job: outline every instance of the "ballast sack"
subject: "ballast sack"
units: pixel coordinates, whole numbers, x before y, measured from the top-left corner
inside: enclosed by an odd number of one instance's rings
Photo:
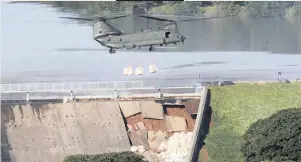
[[[143,69],[140,65],[140,67],[137,67],[135,73],[137,75],[142,75],[143,73]]]

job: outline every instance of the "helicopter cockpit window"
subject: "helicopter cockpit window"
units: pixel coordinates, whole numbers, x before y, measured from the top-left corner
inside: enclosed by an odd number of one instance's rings
[[[170,38],[170,32],[165,32],[165,38]]]

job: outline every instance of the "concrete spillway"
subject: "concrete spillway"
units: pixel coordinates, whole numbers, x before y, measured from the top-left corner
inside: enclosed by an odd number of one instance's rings
[[[63,160],[67,155],[74,154],[91,154],[129,150],[130,145],[121,113],[117,102],[87,102],[85,103],[67,103],[43,104],[35,103],[24,105],[11,105],[5,104],[1,106],[2,115],[1,119],[2,125],[2,157],[2,161],[15,161],[30,162],[39,161],[58,162]]]
[[[163,109],[166,105],[181,104],[187,106],[185,110],[186,115],[179,115],[184,116],[186,121],[190,119],[191,126],[187,125],[187,131],[192,131],[195,123],[195,119],[191,119],[190,115],[197,115],[200,99],[193,99],[193,102],[188,102],[186,98],[178,103],[168,101],[164,100],[145,100],[139,101],[135,100],[123,101],[114,100],[108,101],[81,101],[65,103],[40,103],[36,102],[24,104],[3,103],[1,106],[2,117],[1,115],[1,133],[2,131],[1,141],[2,152],[1,161],[6,162],[12,161],[17,162],[57,162],[62,161],[67,155],[82,154],[97,154],[111,152],[129,151],[132,143],[128,135],[129,125],[131,120],[130,116],[141,113],[144,116],[155,116],[165,115]],[[155,126],[150,119],[142,119],[138,122],[144,121],[146,129],[149,130]],[[165,127],[164,121],[167,117],[162,117],[163,127]],[[172,115],[169,109],[169,115]],[[162,114],[158,113],[159,109]]]

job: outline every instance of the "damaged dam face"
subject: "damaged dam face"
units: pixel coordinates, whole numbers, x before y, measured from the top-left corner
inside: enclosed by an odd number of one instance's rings
[[[132,145],[142,145],[144,150],[144,154],[151,152],[157,153],[161,142],[167,142],[167,139],[176,132],[192,132],[195,124],[195,118],[199,105],[200,99],[191,99],[177,102],[160,100],[158,101],[151,100],[145,101],[94,101],[80,102],[58,103],[44,103],[12,104],[6,103],[1,105],[1,134],[2,152],[1,161],[6,162],[12,161],[17,162],[35,162],[39,161],[48,162],[57,162],[62,161],[67,155],[82,154],[98,154],[110,152],[130,151]]]

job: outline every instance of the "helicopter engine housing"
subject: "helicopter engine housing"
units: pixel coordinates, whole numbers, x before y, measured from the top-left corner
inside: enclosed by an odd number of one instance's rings
[[[96,39],[101,37],[105,37],[109,35],[116,35],[121,34],[121,31],[117,29],[117,28],[110,24],[109,24],[105,21],[100,21],[93,24],[93,38]]]
[[[101,22],[97,22],[93,24],[93,37],[95,38],[99,37],[103,35],[103,32]]]

